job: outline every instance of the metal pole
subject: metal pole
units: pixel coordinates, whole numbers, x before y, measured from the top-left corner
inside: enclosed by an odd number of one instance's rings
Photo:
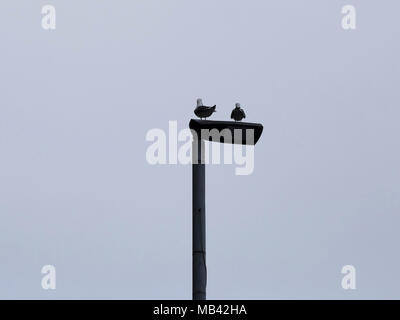
[[[192,172],[192,199],[193,203],[192,228],[192,248],[193,252],[192,263],[192,280],[193,300],[206,300],[206,284],[207,280],[206,259],[206,230],[205,207],[205,165],[203,160],[202,162],[202,150],[204,150],[204,141],[200,139],[193,139],[192,148],[193,157]]]

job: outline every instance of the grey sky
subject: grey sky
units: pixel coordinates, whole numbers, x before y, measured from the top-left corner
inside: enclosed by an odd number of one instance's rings
[[[198,97],[202,97],[205,104],[218,104],[214,119],[228,120],[235,102],[241,102],[249,121],[264,123],[264,133],[255,151],[255,170],[252,176],[235,176],[233,166],[207,166],[207,237],[208,299],[399,298],[400,151],[399,66],[400,47],[398,39],[400,5],[398,1],[266,0],[141,1],[79,0],[18,1],[2,0],[0,4],[1,73],[0,86],[0,298],[67,299],[71,298],[191,299],[191,167],[178,165],[150,166],[146,161],[146,132],[153,128],[168,129],[168,120],[177,120],[180,129],[187,126]],[[41,28],[41,6],[52,3],[57,9],[57,30],[48,32]],[[341,7],[348,3],[357,8],[357,30],[347,32],[341,28]],[[57,290],[44,291],[41,287],[41,266],[52,263],[57,269]],[[347,264],[355,265],[357,272],[357,290],[344,291],[341,287],[341,267]]]

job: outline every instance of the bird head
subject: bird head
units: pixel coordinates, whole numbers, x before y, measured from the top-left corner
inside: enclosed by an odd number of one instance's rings
[[[237,103],[235,104],[236,108],[240,108],[240,103]]]
[[[198,98],[197,101],[197,107],[202,106],[203,106],[203,103],[201,98]]]

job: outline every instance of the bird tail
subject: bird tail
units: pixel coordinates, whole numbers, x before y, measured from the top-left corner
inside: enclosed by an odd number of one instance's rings
[[[214,112],[216,112],[216,106],[215,104],[212,108],[214,109]]]

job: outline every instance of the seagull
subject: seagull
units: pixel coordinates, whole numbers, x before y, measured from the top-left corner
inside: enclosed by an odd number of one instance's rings
[[[201,98],[197,99],[197,106],[194,111],[195,115],[199,117],[201,119],[209,117],[213,114],[212,113],[216,112],[216,105],[212,106],[213,107],[204,106]]]
[[[231,115],[231,119],[234,119],[236,121],[240,121],[246,117],[244,110],[240,107],[240,103],[236,103],[235,108],[232,112]]]

